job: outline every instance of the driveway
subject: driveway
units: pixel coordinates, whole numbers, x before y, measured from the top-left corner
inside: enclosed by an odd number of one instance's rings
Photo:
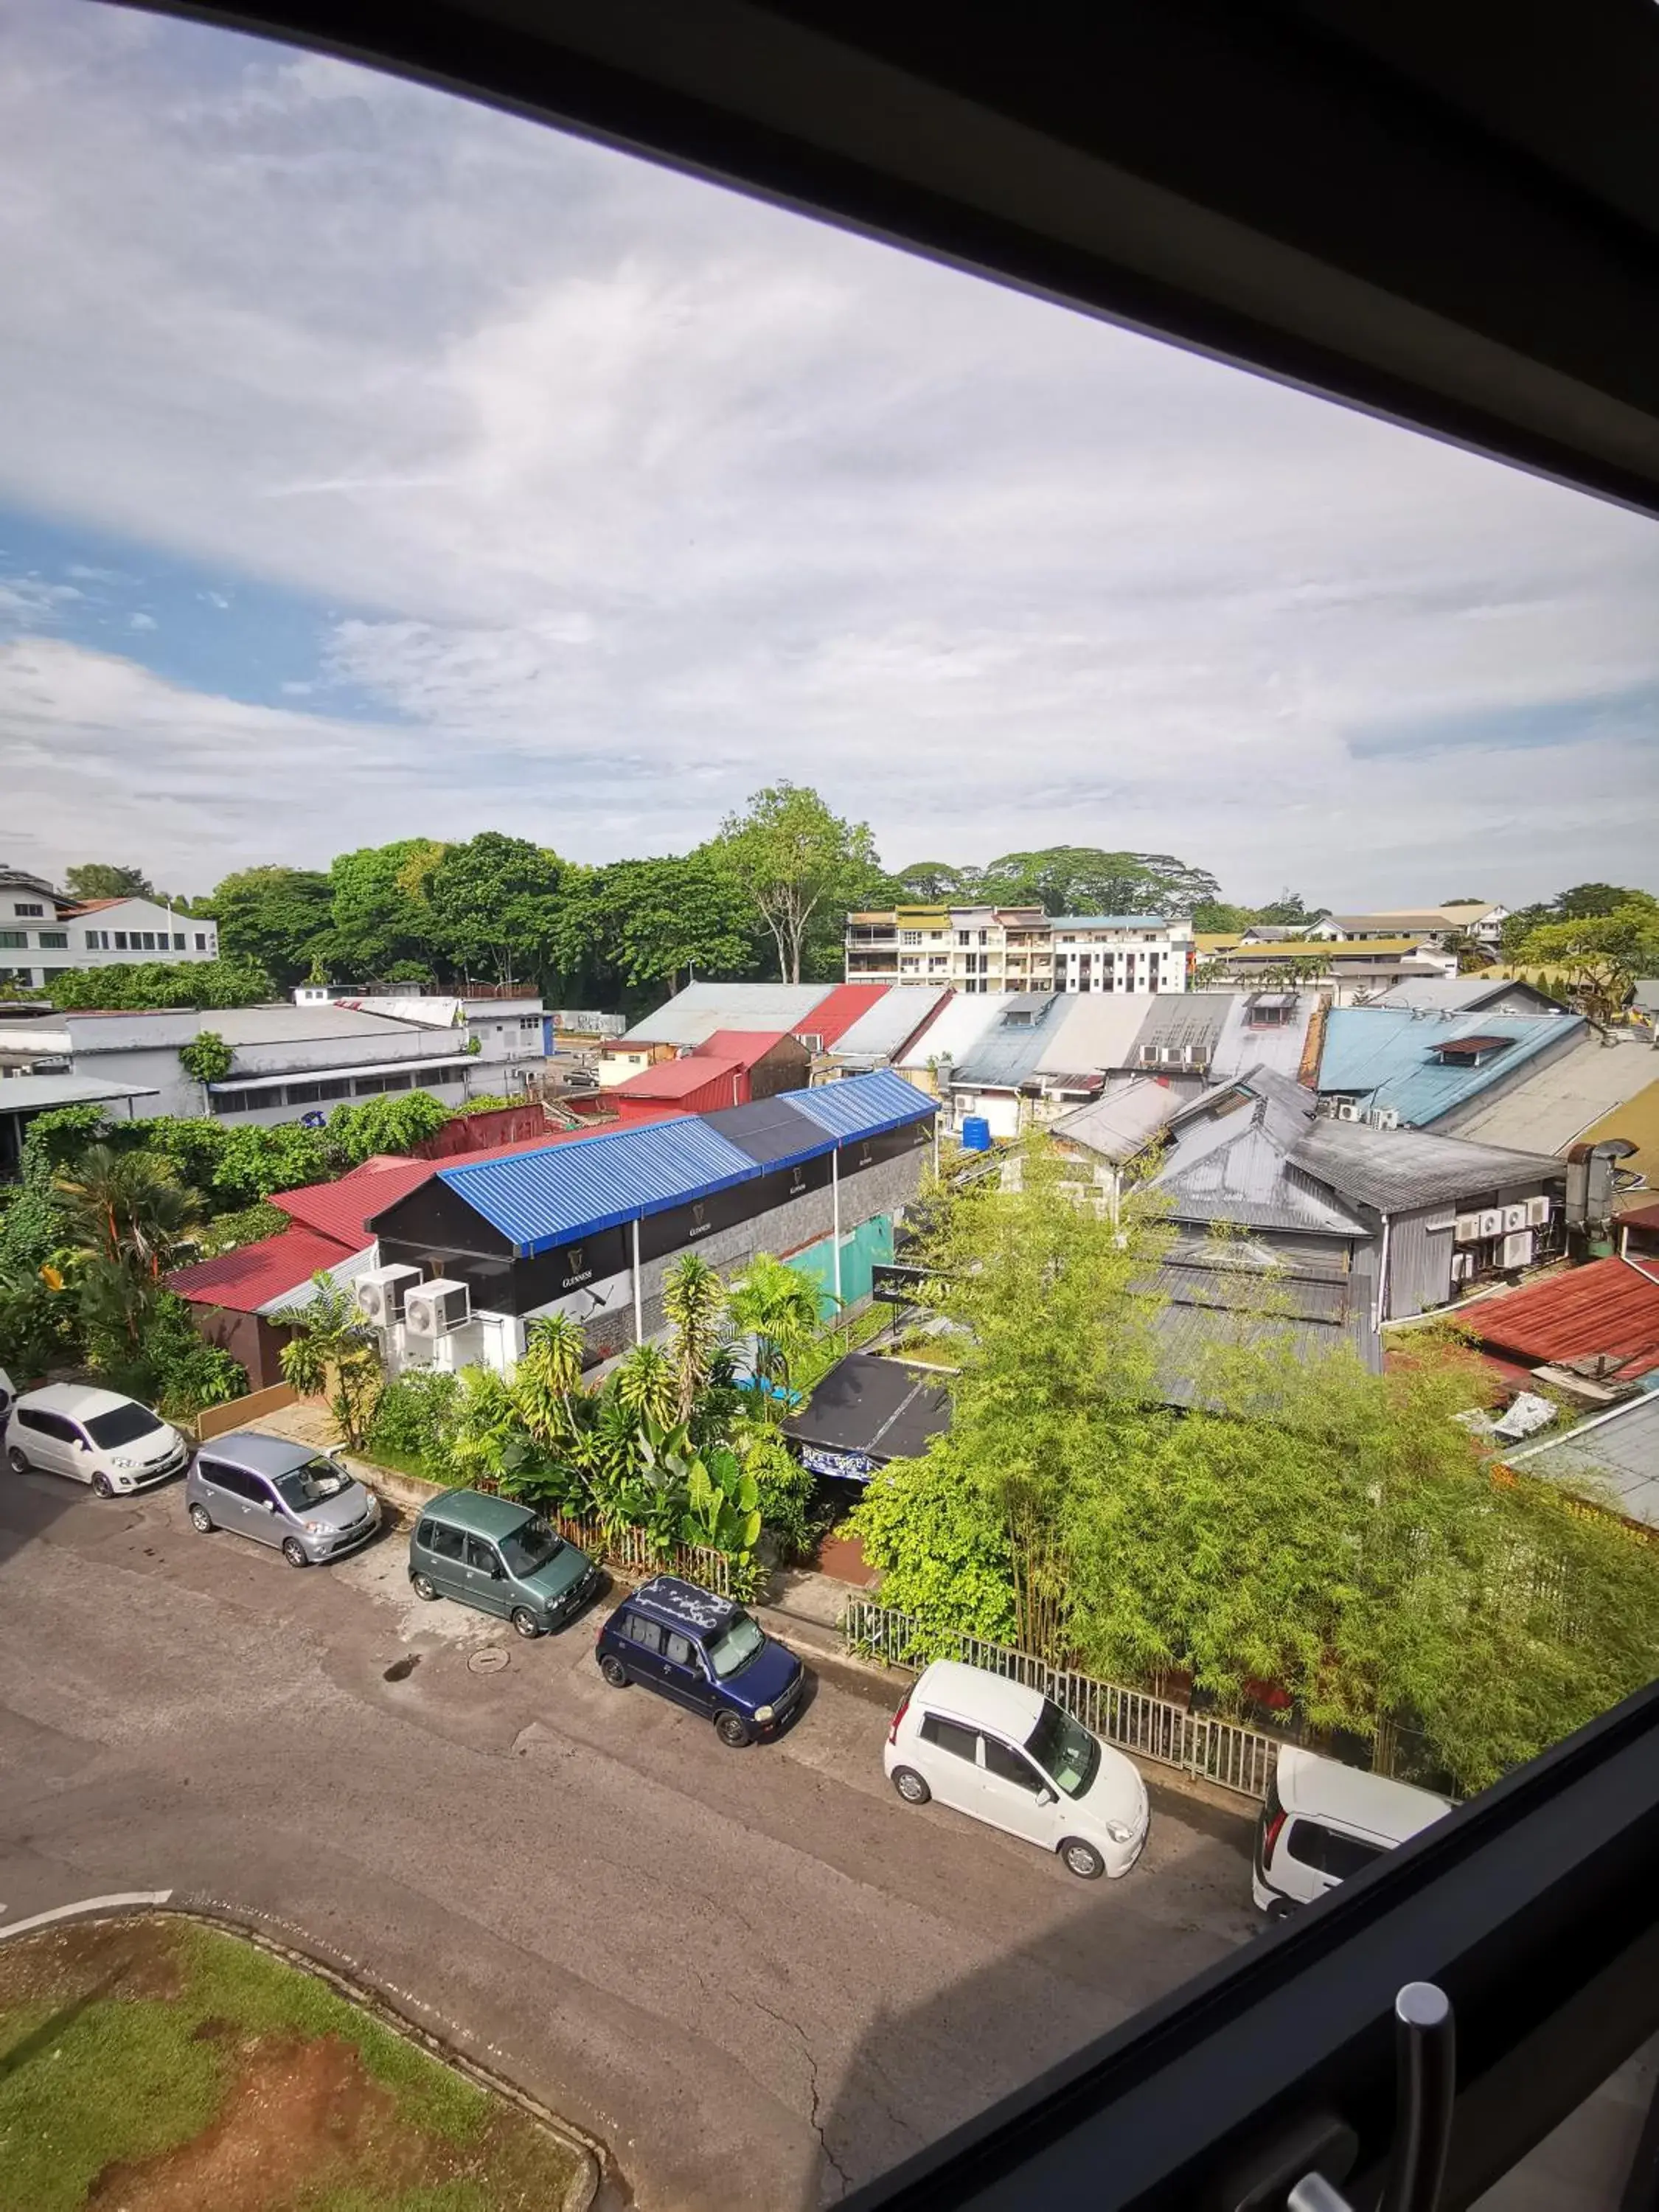
[[[1249,1933],[1246,1821],[1156,1785],[1152,1834],[1139,1867],[1121,1883],[1078,1883],[1053,1860],[940,1809],[902,1807],[879,1766],[890,1692],[826,1680],[781,1744],[727,1753],[700,1722],[641,1690],[611,1691],[592,1664],[593,1616],[557,1638],[525,1646],[478,1616],[411,1599],[396,1531],[349,1563],[299,1572],[242,1540],[190,1530],[178,1485],[136,1500],[101,1501],[49,1477],[0,1477],[0,1900],[9,1919],[93,1893],[164,1887],[262,1916],[356,1971],[609,2144],[640,2206],[805,2212],[866,2179],[1224,1954]],[[507,1652],[501,1672],[470,1665],[483,1646]]]

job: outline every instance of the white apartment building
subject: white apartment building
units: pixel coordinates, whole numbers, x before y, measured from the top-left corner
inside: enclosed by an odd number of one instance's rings
[[[217,922],[193,920],[152,901],[136,897],[106,899],[77,903],[62,899],[49,883],[10,868],[0,868],[0,983],[42,989],[63,972],[152,962],[179,963],[218,957]]]
[[[988,907],[912,908],[850,913],[845,939],[845,974],[848,982],[941,985],[969,994],[1085,991],[1152,992],[1185,989],[1192,933],[1188,924],[1152,916],[1050,917],[1040,908]]]

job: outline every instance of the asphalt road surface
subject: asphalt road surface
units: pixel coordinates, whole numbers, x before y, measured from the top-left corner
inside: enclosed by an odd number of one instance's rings
[[[1078,1882],[1052,1858],[946,1811],[902,1807],[880,1770],[889,1692],[826,1679],[781,1743],[729,1753],[702,1722],[640,1689],[612,1692],[592,1663],[593,1614],[559,1638],[521,1645],[500,1622],[411,1597],[397,1531],[349,1563],[299,1572],[239,1537],[191,1531],[177,1484],[135,1501],[102,1501],[54,1477],[0,1475],[0,1919],[100,1893],[164,1888],[259,1916],[320,1955],[337,1959],[610,2145],[626,2192],[647,2212],[806,2212],[870,2177],[1225,1953],[1250,1933],[1245,1822],[1153,1784],[1153,1829],[1140,1865],[1121,1882]],[[478,1672],[467,1663],[484,1644],[509,1651],[504,1671]]]

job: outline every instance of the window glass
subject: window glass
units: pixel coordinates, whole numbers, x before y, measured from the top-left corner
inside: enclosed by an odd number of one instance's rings
[[[45,909],[42,904],[36,902],[14,902],[14,914],[24,917],[38,917],[43,915]]]
[[[298,1513],[340,1494],[353,1479],[348,1472],[320,1454],[299,1468],[279,1477],[275,1483],[278,1496],[291,1510]]]
[[[466,1540],[466,1562],[470,1569],[493,1576],[500,1571],[500,1560],[493,1547],[476,1537],[469,1536]]]
[[[198,1469],[202,1480],[236,1498],[246,1499],[254,1494],[249,1479],[239,1470],[213,1461],[203,1459],[198,1462]]]
[[[196,932],[194,939],[195,949],[198,951],[204,951],[207,947],[207,939],[204,933]]]
[[[124,950],[128,949],[128,933],[118,931],[115,933],[115,948]]]
[[[421,1548],[433,1549],[435,1524],[426,1519],[418,1523],[416,1534],[416,1543]]]
[[[1285,1851],[1291,1860],[1321,1872],[1328,1871],[1326,1845],[1333,1840],[1328,1831],[1317,1822],[1299,1818],[1291,1823],[1285,1839]]]
[[[1022,1754],[995,1737],[987,1735],[982,1739],[985,1767],[988,1772],[1002,1780],[1013,1784],[1035,1795],[1042,1785],[1041,1779],[1029,1761]]]
[[[439,1522],[428,1523],[430,1534],[426,1540],[435,1555],[445,1559],[459,1560],[464,1557],[464,1540],[461,1532]]]
[[[39,943],[41,949],[67,949],[69,942],[68,932],[59,930],[43,930],[39,933]]]
[[[920,1730],[921,1740],[972,1764],[976,1764],[977,1731],[930,1713],[923,1716]]]
[[[1050,1700],[1045,1700],[1042,1712],[1024,1748],[1057,1789],[1073,1798],[1083,1796],[1091,1787],[1099,1764],[1100,1746],[1091,1734]]]
[[[752,1660],[765,1644],[764,1633],[748,1613],[739,1612],[720,1630],[708,1640],[708,1655],[716,1677],[724,1680],[738,1673]]]
[[[1325,1833],[1325,1872],[1340,1881],[1350,1879],[1361,1872],[1381,1855],[1383,1847],[1328,1829]]]
[[[665,1656],[672,1663],[683,1668],[692,1668],[696,1663],[694,1648],[690,1639],[682,1634],[672,1632],[667,1634],[665,1643]]]
[[[521,1577],[533,1575],[547,1565],[564,1548],[563,1540],[545,1520],[537,1516],[509,1533],[501,1540],[500,1552],[510,1573]]]
[[[186,940],[185,933],[174,933],[173,938],[173,949],[181,951],[186,950]]]
[[[155,1434],[165,1425],[152,1411],[131,1401],[90,1419],[86,1425],[92,1440],[102,1448],[114,1448]]]
[[[635,1614],[629,1617],[626,1625],[627,1632],[632,1641],[644,1650],[660,1654],[663,1647],[663,1632],[659,1624]]]
[[[0,930],[0,945],[15,948],[26,947],[27,943],[27,932],[20,930]]]

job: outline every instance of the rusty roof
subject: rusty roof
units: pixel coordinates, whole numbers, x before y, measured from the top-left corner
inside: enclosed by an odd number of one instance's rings
[[[1504,1296],[1485,1299],[1464,1310],[1457,1320],[1484,1344],[1538,1364],[1565,1364],[1584,1360],[1605,1360],[1609,1373],[1632,1379],[1659,1366],[1659,1272],[1615,1256],[1589,1263]]]

